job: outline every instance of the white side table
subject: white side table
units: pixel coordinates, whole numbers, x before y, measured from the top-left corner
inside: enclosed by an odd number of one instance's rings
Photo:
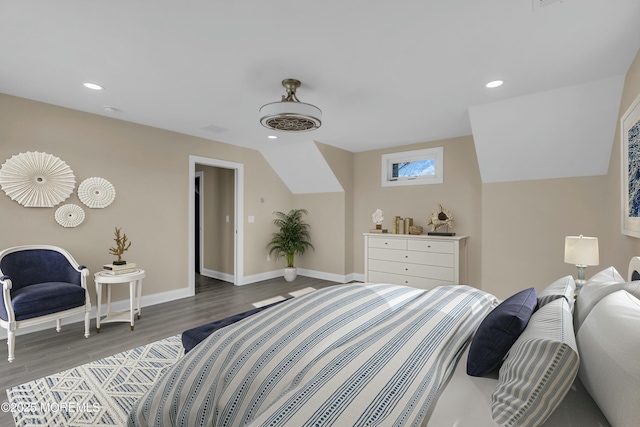
[[[118,322],[130,322],[132,332],[134,329],[134,315],[140,320],[141,316],[140,300],[142,285],[142,280],[145,276],[145,271],[140,269],[130,273],[115,275],[102,271],[94,274],[94,279],[96,287],[97,299],[97,310],[96,325],[97,333],[99,333],[101,323]],[[111,286],[117,284],[129,283],[129,312],[118,312],[110,313],[111,293]],[[107,295],[106,308],[107,312],[105,318],[101,320],[101,310],[102,288],[102,284],[106,285]]]

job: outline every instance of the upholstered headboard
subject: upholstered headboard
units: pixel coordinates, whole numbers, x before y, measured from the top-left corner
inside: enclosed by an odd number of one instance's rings
[[[628,275],[628,280],[631,281],[640,280],[640,257],[633,257],[630,262],[629,266]]]

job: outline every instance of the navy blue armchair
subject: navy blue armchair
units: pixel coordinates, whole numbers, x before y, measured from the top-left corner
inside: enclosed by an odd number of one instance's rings
[[[61,331],[61,319],[75,315],[84,314],[85,330],[85,337],[89,337],[89,330],[91,305],[86,283],[89,272],[87,268],[78,264],[68,251],[58,247],[45,245],[28,245],[6,249],[0,252],[0,283],[2,287],[2,301],[0,301],[0,325],[7,330],[8,362],[14,361],[15,333],[17,329],[56,320],[56,331]]]

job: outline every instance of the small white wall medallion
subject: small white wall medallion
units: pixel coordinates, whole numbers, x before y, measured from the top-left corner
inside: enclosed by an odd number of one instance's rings
[[[104,208],[113,202],[115,198],[115,188],[109,181],[103,178],[95,177],[90,177],[81,182],[78,188],[78,196],[81,202],[90,208]]]
[[[65,227],[76,227],[84,221],[85,217],[85,213],[83,209],[79,205],[73,204],[65,204],[56,209],[54,217],[55,216],[56,221],[62,226]]]
[[[75,187],[75,177],[73,172],[65,162],[53,155],[41,152],[26,152],[13,156],[4,163],[0,169],[0,188],[12,199],[26,207],[52,207],[67,199],[72,193]]]

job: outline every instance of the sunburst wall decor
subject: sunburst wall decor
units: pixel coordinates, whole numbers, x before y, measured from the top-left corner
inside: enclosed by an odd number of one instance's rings
[[[104,208],[113,202],[116,194],[114,186],[107,179],[96,177],[90,177],[81,182],[78,188],[78,196],[81,202],[90,208]]]
[[[75,176],[67,164],[56,156],[42,152],[26,152],[13,156],[4,163],[0,169],[0,187],[11,199],[26,207],[52,207],[67,199],[72,193],[75,187]]]
[[[65,204],[56,209],[54,216],[56,220],[61,226],[69,228],[70,227],[76,227],[84,221],[85,217],[85,213],[83,209],[78,205],[74,204]]]

